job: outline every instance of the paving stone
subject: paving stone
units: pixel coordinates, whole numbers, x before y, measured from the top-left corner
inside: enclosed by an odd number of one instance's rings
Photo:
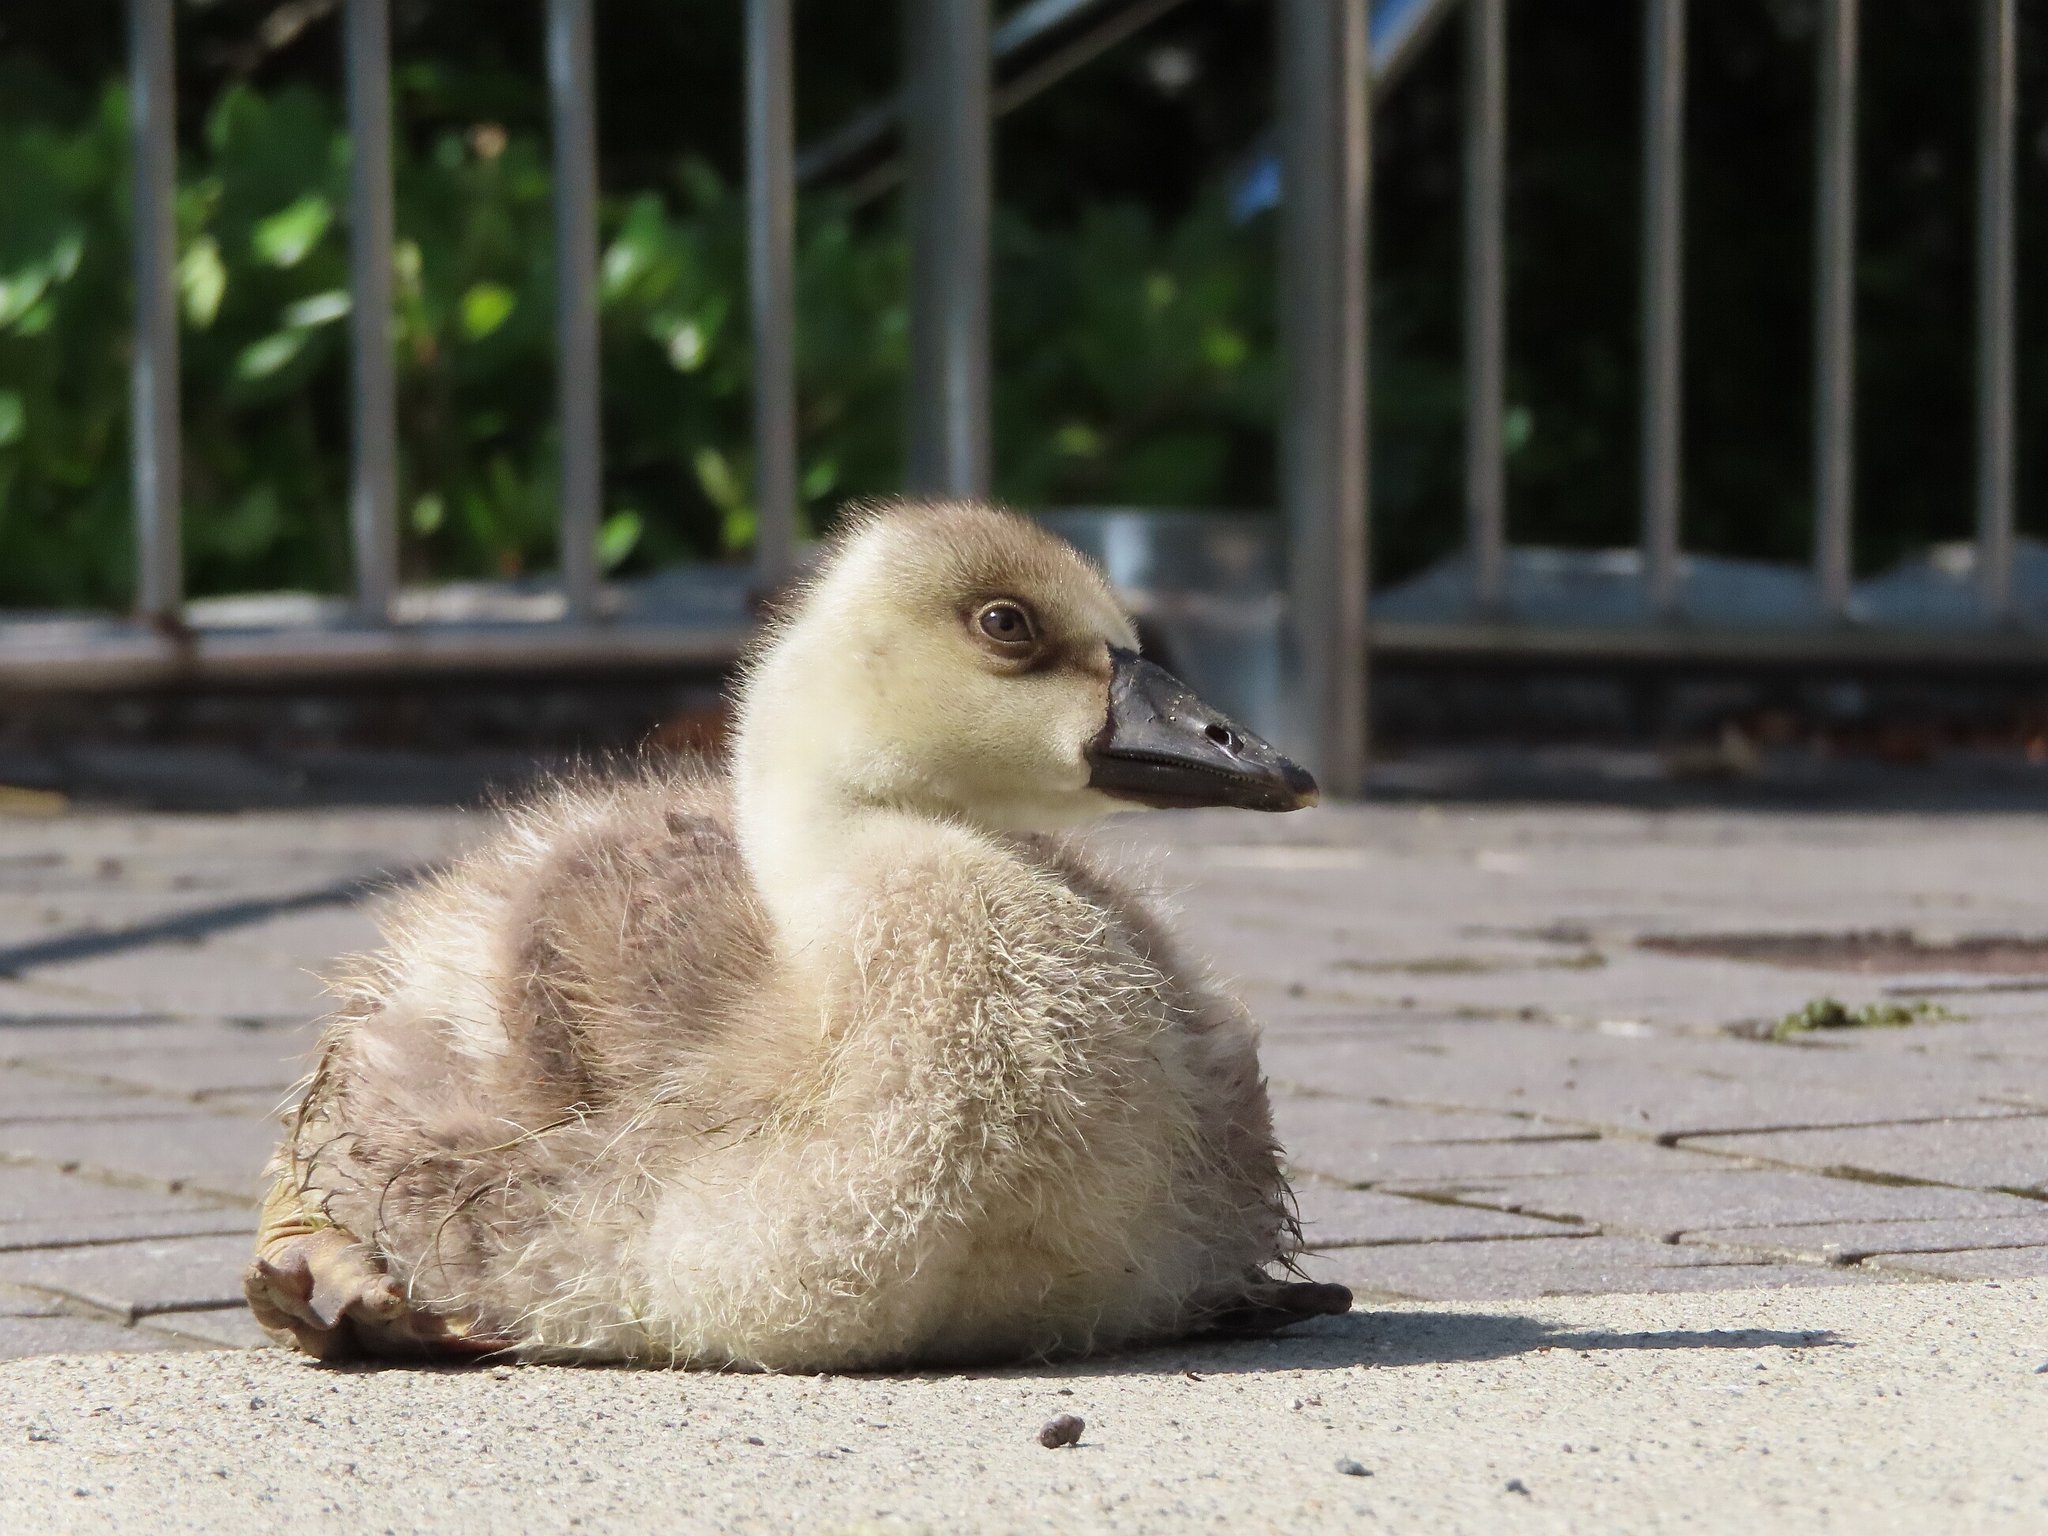
[[[54,1026],[115,1024],[142,1025],[165,1023],[169,1017],[162,1012],[130,1002],[79,993],[74,990],[35,984],[0,976],[0,1031],[8,1035]]]
[[[36,967],[23,973],[27,978],[155,1011],[217,1017],[305,1018],[325,1012],[324,988],[305,968],[237,954],[223,955],[206,946],[157,944],[95,957]]]
[[[267,1091],[273,1104],[310,1068],[310,1053],[296,1033],[244,1033],[230,1044],[196,1049],[134,1049],[112,1052],[33,1053],[16,1058],[25,1066],[88,1078],[133,1092],[190,1099],[222,1093]],[[0,1117],[4,1117],[4,1098],[0,1098]]]
[[[1295,1189],[1307,1244],[1318,1249],[1352,1245],[1427,1242],[1558,1235],[1559,1222],[1319,1183],[1301,1183]]]
[[[155,1333],[96,1318],[57,1314],[48,1316],[23,1318],[0,1316],[0,1359],[17,1359],[36,1355],[145,1352],[179,1347],[172,1339]]]
[[[49,1316],[61,1311],[60,1304],[46,1294],[0,1283],[0,1318],[28,1318]]]
[[[137,1331],[161,1334],[177,1342],[207,1347],[243,1349],[274,1346],[244,1304],[231,1307],[161,1313],[137,1321]]]
[[[1708,1149],[1818,1168],[1841,1168],[1985,1188],[2048,1191],[2048,1116],[2018,1116],[1999,1120],[1955,1119],[1923,1123],[1707,1136],[1686,1142]]]
[[[149,1110],[150,1101],[133,1090],[108,1085],[96,1086],[36,1076],[17,1070],[0,1071],[0,1122],[62,1118],[103,1118]]]
[[[248,1237],[255,1231],[255,1214],[249,1209],[201,1208],[190,1210],[177,1209],[81,1219],[67,1218],[22,1222],[0,1226],[0,1253],[88,1244],[195,1236],[234,1235]]]
[[[1901,1255],[1876,1255],[1864,1261],[1860,1268],[1867,1270],[1894,1270],[1957,1280],[1981,1279],[1998,1280],[2048,1277],[2048,1246],[2030,1246]]]
[[[251,1254],[249,1239],[241,1234],[139,1241],[0,1254],[0,1279],[16,1285],[53,1292],[128,1319],[150,1314],[239,1305],[242,1301],[241,1273]]]
[[[1608,1175],[1724,1169],[1730,1160],[1633,1138],[1590,1136],[1584,1139],[1559,1139],[1431,1145],[1396,1145],[1376,1150],[1363,1165],[1362,1181],[1398,1192],[1439,1191],[1491,1180],[1566,1174]]]
[[[217,1215],[220,1207],[203,1201],[162,1191],[110,1184],[44,1167],[0,1165],[0,1241],[4,1241],[11,1229],[27,1224],[73,1220],[81,1222],[105,1218],[147,1214],[187,1214]]]
[[[2038,1214],[1995,1218],[1876,1221],[1784,1226],[1730,1227],[1681,1238],[1681,1242],[1761,1249],[1818,1262],[1853,1262],[1875,1255],[1933,1254],[1971,1249],[2020,1248],[2048,1244],[2048,1206]]]
[[[1442,1032],[1438,1041],[1388,1050],[1357,1042],[1275,1038],[1265,1050],[1269,1074],[1282,1085],[1366,1084],[1373,1096],[1533,1116],[1641,1135],[1673,1136],[1799,1126],[1869,1124],[1963,1113],[2010,1114],[2022,1112],[1992,1101],[1974,1084],[1960,1090],[1917,1065],[1890,1060],[1801,1060],[1818,1054],[1754,1042],[1568,1032],[1543,1024],[1486,1023]]]
[[[1869,1221],[1890,1222],[1936,1219],[2022,1222],[2048,1216],[2041,1203],[2001,1193],[1933,1187],[1904,1187],[1776,1170],[1719,1169],[1715,1170],[1667,1170],[1599,1176],[1530,1177],[1438,1186],[1438,1191],[1471,1203],[1538,1216],[1575,1220],[1662,1238],[1685,1232],[1719,1233],[1721,1229]]]
[[[110,1121],[44,1121],[0,1125],[0,1157],[54,1165],[253,1203],[261,1194],[261,1172],[279,1137],[272,1122],[196,1112]]]
[[[1349,1182],[1367,1182],[1377,1155],[1390,1146],[1530,1140],[1547,1134],[1584,1135],[1577,1130],[1548,1127],[1542,1122],[1501,1115],[1429,1111],[1360,1103],[1354,1100],[1276,1095],[1273,1103],[1277,1133],[1290,1166],[1310,1170]]]
[[[1632,1238],[1585,1236],[1456,1243],[1340,1248],[1312,1255],[1303,1264],[1311,1279],[1342,1282],[1362,1292],[1437,1300],[1500,1300],[1558,1295],[1671,1292],[1871,1282],[1877,1272],[1837,1267],[1759,1263]]]

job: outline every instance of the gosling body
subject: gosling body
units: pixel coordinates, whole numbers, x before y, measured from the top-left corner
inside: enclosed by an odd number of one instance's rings
[[[874,514],[841,544],[757,656],[742,690],[731,771],[685,762],[561,787],[514,815],[494,842],[391,909],[385,947],[344,977],[318,1071],[292,1120],[249,1289],[260,1320],[312,1353],[510,1351],[531,1357],[807,1369],[974,1362],[1080,1353],[1217,1326],[1271,1326],[1350,1302],[1339,1289],[1288,1283],[1298,1244],[1248,1016],[1179,952],[1141,891],[1060,829],[1124,804],[1303,798],[1306,776],[1220,716],[1193,717],[1139,661],[1129,623],[1092,567],[1030,524],[980,507],[939,506]],[[1190,725],[1204,733],[1177,768],[1153,736]]]

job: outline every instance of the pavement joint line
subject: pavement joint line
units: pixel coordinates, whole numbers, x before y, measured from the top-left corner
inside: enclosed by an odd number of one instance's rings
[[[257,1199],[184,1180],[152,1180],[78,1159],[48,1158],[0,1149],[0,1167],[48,1168],[64,1175],[80,1177],[104,1186],[145,1192],[186,1195],[232,1207],[254,1209],[261,1205]]]
[[[5,1225],[0,1225],[0,1254],[40,1253],[114,1247],[132,1243],[160,1242],[191,1238],[254,1234],[254,1225],[246,1219],[214,1229],[197,1231],[189,1229],[161,1232],[127,1234],[117,1237],[58,1239],[33,1243],[15,1244],[10,1241]],[[235,1213],[223,1209],[223,1218]]]
[[[0,978],[19,979],[24,973],[41,966],[92,959],[164,942],[196,944],[211,936],[279,916],[329,906],[352,905],[366,898],[419,880],[431,867],[422,865],[378,875],[348,878],[280,897],[238,899],[176,913],[165,917],[104,930],[77,930],[65,935],[0,949]]]

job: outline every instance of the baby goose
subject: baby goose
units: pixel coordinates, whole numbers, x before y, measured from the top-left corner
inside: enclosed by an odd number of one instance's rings
[[[1180,956],[1147,905],[1091,854],[1047,834],[1129,805],[1297,808],[1316,798],[1310,777],[1138,654],[1135,632],[1098,571],[1032,522],[978,505],[890,507],[859,518],[752,660],[741,689],[729,774],[691,765],[565,788],[515,816],[500,839],[397,908],[385,948],[350,981],[278,1160],[247,1293],[263,1324],[312,1354],[512,1351],[528,1357],[811,1369],[973,1362],[1072,1353],[1211,1328],[1265,1329],[1351,1304],[1344,1288],[1282,1281],[1299,1247],[1248,1017]]]

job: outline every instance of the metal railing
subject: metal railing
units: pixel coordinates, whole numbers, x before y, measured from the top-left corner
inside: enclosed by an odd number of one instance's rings
[[[1812,591],[1803,612],[1781,600],[1775,623],[1729,623],[1709,605],[1688,605],[1682,519],[1683,265],[1687,0],[1642,0],[1645,21],[1643,178],[1640,273],[1640,550],[1628,580],[1639,587],[1640,606],[1620,622],[1577,626],[1514,601],[1504,480],[1503,395],[1507,32],[1505,0],[1465,0],[1464,214],[1465,484],[1468,538],[1451,598],[1440,581],[1428,603],[1385,605],[1397,616],[1375,622],[1374,643],[1412,649],[1507,649],[1791,659],[1908,657],[2048,660],[2048,645],[2017,610],[2015,588],[2015,152],[2016,0],[1959,0],[1955,11],[1978,27],[1977,364],[1975,611],[1967,621],[1917,630],[1861,613],[1854,573],[1856,145],[1860,0],[1820,0],[1816,36]]]
[[[1282,178],[1280,287],[1286,384],[1281,431],[1279,669],[1293,695],[1278,717],[1337,788],[1363,779],[1366,649],[1586,651],[1637,656],[2048,657],[2041,634],[2014,622],[2015,0],[1980,0],[1975,623],[1930,635],[1856,624],[1852,509],[1857,0],[1822,0],[1818,45],[1812,623],[1727,625],[1690,609],[1680,520],[1686,0],[1645,0],[1641,373],[1639,612],[1602,628],[1517,611],[1505,476],[1506,0],[1384,0],[1369,14],[1364,0],[1276,0]],[[595,552],[601,482],[592,0],[545,0],[554,151],[561,438],[560,599],[543,622],[486,616],[423,620],[398,589],[395,396],[391,342],[392,252],[388,0],[347,0],[343,24],[350,138],[353,606],[348,621],[259,628],[189,624],[180,575],[171,0],[129,0],[134,146],[136,312],[133,465],[138,573],[135,622],[0,625],[0,685],[110,686],[197,677],[324,677],[400,667],[454,669],[724,662],[749,630],[744,593],[783,581],[795,562],[798,494],[794,359],[792,48],[790,0],[746,0],[746,160],[759,533],[753,570],[690,614],[624,612],[601,585]],[[1421,617],[1390,602],[1367,629],[1367,231],[1371,86],[1399,71],[1457,3],[1465,6],[1465,583],[1460,601]],[[916,490],[976,496],[989,488],[989,266],[991,65],[1028,25],[1101,9],[1100,0],[1034,0],[991,36],[989,0],[906,0],[904,96],[821,148],[835,155],[873,143],[900,109],[912,258],[908,481]],[[1151,0],[1091,22],[1096,31],[1067,50],[1079,59],[1173,7]]]

